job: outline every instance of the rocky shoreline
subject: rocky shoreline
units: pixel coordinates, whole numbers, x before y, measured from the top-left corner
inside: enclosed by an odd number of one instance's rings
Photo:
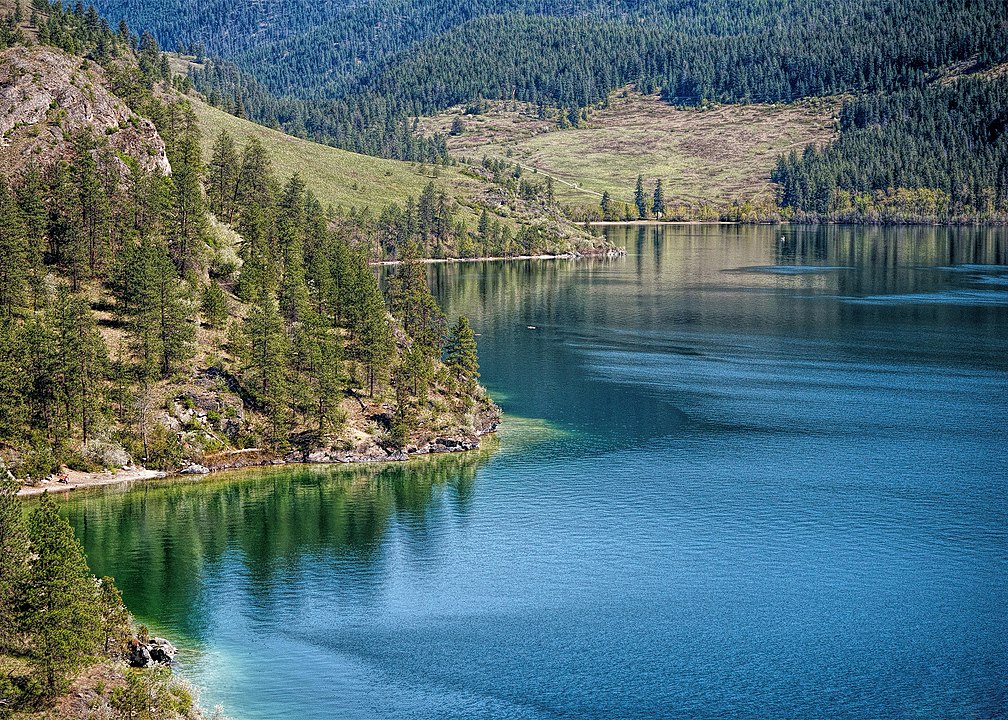
[[[363,443],[352,449],[320,448],[307,451],[294,451],[281,455],[267,449],[253,448],[226,451],[204,458],[203,463],[193,463],[176,471],[167,472],[132,466],[92,473],[67,470],[61,478],[51,477],[39,485],[21,486],[18,496],[38,496],[45,492],[56,493],[125,484],[133,481],[210,474],[227,470],[299,464],[310,465],[354,464],[397,462],[438,454],[477,451],[481,446],[481,439],[496,432],[500,420],[499,416],[491,416],[472,435],[436,436],[432,439],[408,445],[402,448],[385,447],[375,441]]]

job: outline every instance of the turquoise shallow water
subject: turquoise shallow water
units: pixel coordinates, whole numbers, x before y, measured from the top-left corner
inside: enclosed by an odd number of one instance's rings
[[[179,671],[203,689],[203,700],[239,718],[722,718],[1003,718],[1008,712],[1008,462],[1005,457],[1008,399],[1008,231],[989,230],[652,227],[609,230],[629,250],[626,259],[472,264],[430,267],[432,286],[450,315],[465,311],[478,333],[483,377],[508,415],[497,449],[470,456],[372,469],[274,468],[193,484],[76,496],[65,506],[97,573],[114,575],[136,614],[186,647]]]

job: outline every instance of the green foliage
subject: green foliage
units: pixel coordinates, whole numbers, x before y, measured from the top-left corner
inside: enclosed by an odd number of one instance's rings
[[[635,203],[638,213],[638,219],[645,220],[648,216],[648,208],[643,187],[643,177],[638,175],[635,191]]]
[[[9,475],[6,468],[0,467],[0,648],[9,648],[15,642],[19,625],[15,610],[24,585],[28,569],[28,553],[27,534],[22,515],[22,504],[17,495],[20,484]]]
[[[115,585],[113,578],[105,576],[100,579],[98,585],[98,607],[100,612],[101,632],[103,637],[102,650],[105,655],[119,655],[125,652],[131,634],[130,615],[124,604],[121,593]]]
[[[384,300],[376,279],[361,257],[357,261],[351,271],[353,275],[352,285],[357,288],[360,305],[353,317],[353,322],[350,327],[355,342],[353,349],[354,355],[365,369],[365,382],[368,388],[369,395],[374,395],[376,384],[384,383],[393,351],[393,338]]]
[[[195,325],[191,318],[190,290],[187,283],[180,278],[165,240],[160,237],[146,237],[138,244],[126,245],[120,256],[120,264],[114,285],[117,290],[117,313],[129,329],[135,351],[143,373],[148,376],[167,376],[192,354],[191,342],[195,332]]]
[[[845,104],[840,114],[840,136],[822,150],[809,145],[801,155],[794,153],[781,158],[772,177],[780,184],[780,203],[786,207],[821,218],[879,221],[945,221],[959,217],[991,219],[1008,214],[1008,135],[1005,131],[1005,117],[1008,112],[1008,79],[960,78],[948,85],[861,97]]]
[[[113,31],[105,20],[100,17],[93,6],[88,6],[87,11],[79,2],[75,7],[68,3],[64,6],[60,1],[50,3],[46,0],[33,0],[33,10],[34,24],[38,29],[38,38],[41,43],[57,46],[68,52],[77,54],[99,62],[105,62],[120,56],[125,50],[125,39]]]
[[[170,671],[165,668],[144,669],[127,669],[123,684],[114,688],[110,694],[109,705],[118,718],[133,720],[156,720],[169,717],[190,717],[195,707],[193,695],[186,685],[172,681]]]
[[[0,469],[0,653],[16,654],[27,659],[33,672],[31,676],[0,686],[7,709],[30,704],[39,696],[52,696],[63,689],[71,675],[99,653],[114,654],[123,648],[129,633],[129,617],[111,577],[97,581],[89,571],[82,547],[53,499],[46,492],[25,518],[22,501],[16,495],[19,485]]]
[[[467,318],[459,315],[458,321],[449,330],[444,350],[444,360],[446,365],[456,378],[468,384],[475,383],[479,377],[477,351],[475,336]]]
[[[201,311],[204,319],[208,325],[214,328],[222,328],[226,323],[228,316],[228,309],[226,295],[218,282],[211,280],[203,291],[201,301]]]
[[[287,426],[286,409],[287,375],[286,371],[289,346],[275,293],[268,290],[257,292],[243,326],[245,341],[243,360],[247,371],[246,382],[273,422],[274,436],[278,438]]]
[[[665,198],[662,180],[658,179],[654,190],[652,202],[652,211],[656,219],[661,219],[665,213]]]
[[[69,437],[76,426],[80,428],[83,443],[86,444],[102,414],[106,399],[107,348],[97,329],[96,321],[89,305],[84,299],[72,293],[66,285],[60,285],[52,305],[50,321],[51,363],[46,371],[53,385],[53,409],[60,420],[51,432],[58,439]]]
[[[62,688],[68,674],[77,669],[98,649],[102,630],[98,592],[95,579],[89,572],[82,548],[66,520],[60,514],[56,504],[46,493],[37,507],[32,510],[28,519],[29,546],[32,558],[25,582],[23,626],[30,633],[32,654],[48,693],[53,694]]]
[[[392,312],[402,323],[404,330],[409,334],[418,350],[426,356],[432,358],[439,354],[446,323],[445,316],[437,304],[428,286],[425,268],[418,258],[416,249],[407,244],[402,249],[403,257],[389,281],[389,301]]]
[[[8,320],[25,305],[29,282],[28,272],[32,264],[31,259],[32,249],[21,208],[14,194],[9,188],[5,179],[0,177],[0,321]]]
[[[600,203],[600,207],[602,215],[602,219],[608,221],[613,219],[613,209],[611,196],[608,191],[604,191]]]

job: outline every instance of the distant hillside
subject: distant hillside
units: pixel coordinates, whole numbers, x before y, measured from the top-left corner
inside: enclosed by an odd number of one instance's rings
[[[983,68],[1008,59],[1008,31],[1003,0],[913,2],[906,0],[746,0],[622,0],[614,3],[597,0],[479,0],[462,4],[443,0],[364,0],[360,2],[285,0],[267,4],[225,0],[196,4],[179,0],[101,0],[98,7],[114,21],[124,17],[133,26],[150,30],[168,50],[179,46],[217,58],[194,76],[197,87],[222,106],[240,107],[248,117],[345,148],[404,159],[428,159],[444,150],[439,143],[416,144],[404,133],[410,118],[480,99],[513,99],[576,110],[602,101],[610,91],[629,83],[677,103],[779,101],[844,93],[885,92],[918,85],[950,66],[969,61]]]
[[[464,105],[420,122],[424,132],[449,134],[454,124],[458,132],[448,138],[448,149],[454,156],[478,159],[488,156],[534,168],[555,178],[556,196],[565,205],[598,207],[603,192],[608,192],[614,202],[633,203],[636,177],[642,174],[649,191],[661,177],[669,203],[722,206],[733,201],[773,201],[774,189],[769,177],[781,153],[802,149],[809,143],[821,145],[836,137],[835,123],[841,102],[835,99],[787,104],[720,105],[707,109],[677,109],[656,98],[631,91],[612,95],[605,108],[594,112],[582,127],[558,130],[554,117],[540,118],[535,106],[501,101],[490,102],[481,114],[466,114]]]

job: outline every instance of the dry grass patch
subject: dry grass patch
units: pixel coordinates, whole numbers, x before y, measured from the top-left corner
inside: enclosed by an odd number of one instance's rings
[[[462,116],[462,107],[422,121],[424,133],[448,132],[454,119],[461,116],[466,132],[448,139],[451,153],[478,161],[485,155],[502,158],[553,176],[557,182],[557,196],[562,202],[594,205],[606,190],[618,201],[631,202],[637,176],[642,173],[650,187],[658,177],[666,183],[669,200],[694,204],[702,202],[722,203],[765,197],[771,190],[770,173],[780,153],[802,148],[809,143],[824,143],[835,137],[835,120],[841,104],[841,98],[812,99],[788,105],[727,105],[704,109],[676,109],[655,96],[645,96],[629,91],[611,96],[609,107],[593,112],[589,127],[557,131],[553,120],[538,118],[534,107],[512,102],[493,102],[483,115]]]

